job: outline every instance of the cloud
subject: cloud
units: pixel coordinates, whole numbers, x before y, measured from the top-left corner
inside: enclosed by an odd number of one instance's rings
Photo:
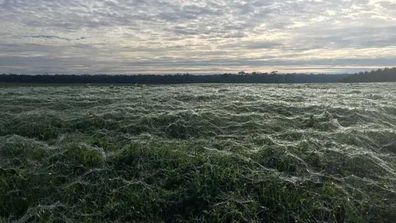
[[[302,67],[316,67],[327,71],[333,69],[340,71],[340,67],[351,66],[355,69],[379,66],[392,66],[396,53],[396,6],[393,0],[336,0],[332,1],[312,0],[287,1],[275,0],[253,0],[249,1],[235,0],[68,0],[0,0],[0,72],[10,72],[33,73],[41,72],[70,73],[95,73],[99,72],[124,73],[147,72],[151,73],[192,71],[197,72],[252,70],[273,70],[282,66],[295,67],[297,71]]]
[[[73,40],[83,40],[87,38],[85,37],[81,37],[73,39],[72,38],[68,38],[52,35],[33,35],[29,36],[23,36],[23,38],[28,38],[39,39],[56,40],[72,41]]]

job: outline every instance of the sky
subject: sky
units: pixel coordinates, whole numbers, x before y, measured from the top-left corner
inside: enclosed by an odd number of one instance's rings
[[[153,73],[157,74],[172,73],[216,73],[246,71],[268,72],[277,70],[282,72],[347,73],[384,67],[396,66],[396,0],[225,0],[20,0],[0,0],[0,73],[47,74],[95,74],[99,73],[120,74]]]

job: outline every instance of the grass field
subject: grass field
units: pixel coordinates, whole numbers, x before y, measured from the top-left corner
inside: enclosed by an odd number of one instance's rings
[[[0,221],[41,222],[298,222],[395,222],[396,216],[396,84],[226,85],[145,86],[127,86],[7,85],[0,86]]]

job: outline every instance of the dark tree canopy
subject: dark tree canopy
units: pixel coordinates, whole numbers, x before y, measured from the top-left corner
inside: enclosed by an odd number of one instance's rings
[[[362,72],[346,77],[340,81],[345,82],[396,82],[396,68],[386,68],[384,69],[379,69],[374,71],[368,72]]]
[[[166,84],[211,83],[328,83],[340,81],[341,79],[346,77],[348,75],[336,75],[314,74],[288,74],[266,73],[240,73],[238,74],[227,74],[205,75],[178,74],[172,75],[28,75],[6,74],[0,75],[0,82],[13,83],[66,83],[70,84],[75,83],[99,83],[122,84]]]
[[[317,83],[356,82],[396,82],[396,68],[386,68],[368,72],[363,72],[355,74],[298,74],[294,73],[288,74],[281,74],[276,72],[266,73],[253,72],[253,73],[240,72],[237,74],[224,73],[226,74],[204,75],[181,74],[167,75],[107,75],[103,74],[97,75],[66,75],[62,74],[56,75],[30,75],[4,74],[0,75],[0,82],[7,83],[52,83],[77,84],[81,83],[116,84],[177,84],[200,83]]]

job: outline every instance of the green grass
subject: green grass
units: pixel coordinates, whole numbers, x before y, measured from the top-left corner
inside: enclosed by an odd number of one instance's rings
[[[356,101],[366,99],[346,93],[355,90],[336,85],[339,98],[333,99],[330,86],[314,85],[302,92],[300,85],[286,87],[223,85],[215,86],[195,85],[187,87],[135,87],[121,86],[112,88],[76,86],[0,88],[0,94],[10,97],[0,97],[0,173],[0,222],[263,222],[393,222],[396,217],[396,159],[394,148],[396,117],[380,107],[395,101],[377,99],[369,103],[378,103],[373,107],[380,116],[371,117],[367,107],[355,105],[354,109],[346,108]],[[300,94],[309,104],[294,104],[292,99]],[[359,90],[371,94],[379,88],[363,85]],[[262,97],[244,97],[246,90],[255,92]],[[393,89],[393,85],[385,85],[383,95]],[[319,91],[313,99],[308,97],[312,90]],[[41,99],[35,104],[31,104],[31,99]],[[353,121],[348,119],[358,116],[363,118]],[[336,117],[341,125],[333,125]],[[322,103],[332,100],[332,105]],[[228,91],[219,91],[226,86]],[[178,95],[179,101],[171,98]]]

